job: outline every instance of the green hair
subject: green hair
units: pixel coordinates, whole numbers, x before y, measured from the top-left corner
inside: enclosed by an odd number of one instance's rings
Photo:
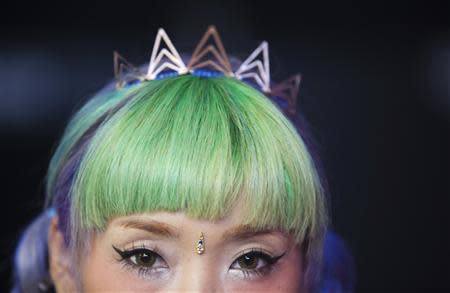
[[[82,149],[69,191],[72,236],[83,229],[103,231],[112,218],[129,214],[159,211],[182,211],[195,218],[213,220],[224,218],[237,203],[243,211],[242,224],[258,228],[274,228],[290,233],[298,243],[307,243],[309,261],[320,256],[327,221],[325,199],[319,177],[312,159],[302,139],[293,125],[269,99],[257,90],[237,79],[228,77],[206,78],[190,75],[183,75],[165,79],[148,81],[94,97],[72,119],[54,156],[49,170],[48,183],[48,194],[52,196],[59,174],[68,158]]]

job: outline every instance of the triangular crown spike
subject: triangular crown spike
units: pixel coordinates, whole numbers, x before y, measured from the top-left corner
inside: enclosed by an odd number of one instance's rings
[[[200,68],[210,66],[216,70],[220,71],[229,76],[233,76],[233,74],[229,60],[226,52],[215,26],[211,25],[205,33],[196,47],[191,57],[187,67],[189,71]],[[210,52],[218,62],[209,59],[202,62],[202,58]],[[212,37],[216,46],[210,45],[206,46],[207,40]]]
[[[285,100],[288,104],[286,111],[291,115],[295,115],[297,108],[297,102],[300,84],[302,78],[301,74],[295,74],[274,86],[270,94],[281,98]]]
[[[251,78],[254,79],[264,92],[268,93],[271,91],[270,86],[270,70],[269,61],[268,42],[264,41],[253,51],[247,59],[243,62],[235,73],[235,76],[239,79]],[[260,55],[262,55],[262,61],[256,58]]]
[[[155,79],[158,75],[158,74],[167,69],[170,69],[177,72],[179,74],[183,74],[187,72],[187,69],[182,59],[164,29],[160,28],[158,31],[152,51],[146,79]],[[164,48],[160,49],[161,43],[163,40],[168,49]],[[162,62],[162,61],[165,56],[169,60]]]
[[[114,68],[114,75],[117,82],[117,87],[121,87],[125,85],[128,81],[135,80],[143,80],[144,76],[142,72],[137,67],[133,65],[129,62],[122,56],[116,51],[113,52]]]

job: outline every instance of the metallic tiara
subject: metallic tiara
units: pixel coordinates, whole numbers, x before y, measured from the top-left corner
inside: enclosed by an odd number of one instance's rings
[[[164,30],[160,28],[157,34],[146,73],[123,58],[118,52],[114,51],[114,71],[117,82],[115,87],[119,88],[142,81],[160,79],[186,74],[190,74],[202,77],[216,77],[225,76],[234,77],[249,84],[258,89],[274,102],[284,112],[292,117],[296,114],[297,99],[301,78],[301,74],[296,74],[277,84],[271,83],[269,61],[268,43],[264,41],[240,64],[237,70],[233,71],[232,66],[215,26],[210,25],[196,47],[186,66],[180,55]],[[212,42],[208,44],[210,38]]]

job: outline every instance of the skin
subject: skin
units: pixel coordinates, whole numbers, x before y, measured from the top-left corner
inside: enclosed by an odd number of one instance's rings
[[[81,261],[80,275],[83,292],[235,292],[306,292],[302,288],[303,272],[302,255],[299,248],[290,236],[278,231],[271,230],[255,231],[239,224],[239,209],[235,209],[230,216],[216,222],[194,219],[181,212],[160,212],[131,215],[112,219],[104,232],[95,235],[92,241],[90,250]],[[57,227],[57,218],[55,217],[49,231],[49,252],[51,276],[57,292],[70,292],[77,291],[74,275],[70,273],[72,269],[62,236]],[[271,267],[263,257],[251,252],[253,248],[272,257],[282,256]],[[201,255],[197,254],[196,247],[201,231],[204,236],[205,251]],[[117,251],[135,251],[146,248],[145,252],[124,259]],[[148,250],[157,252],[159,256],[154,255]],[[259,269],[260,274],[256,274],[253,269]],[[247,254],[247,263],[243,254]]]

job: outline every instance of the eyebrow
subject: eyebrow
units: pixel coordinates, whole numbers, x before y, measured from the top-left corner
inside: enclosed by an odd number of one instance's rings
[[[125,228],[130,228],[142,230],[157,235],[168,238],[179,238],[179,234],[175,232],[177,230],[170,225],[160,222],[153,220],[140,220],[134,219],[121,222],[120,225]]]
[[[272,235],[276,233],[276,231],[268,229],[257,229],[253,227],[246,225],[242,225],[237,227],[236,227],[229,230],[225,232],[222,236],[222,241],[237,241],[244,240],[258,236],[267,235]]]

